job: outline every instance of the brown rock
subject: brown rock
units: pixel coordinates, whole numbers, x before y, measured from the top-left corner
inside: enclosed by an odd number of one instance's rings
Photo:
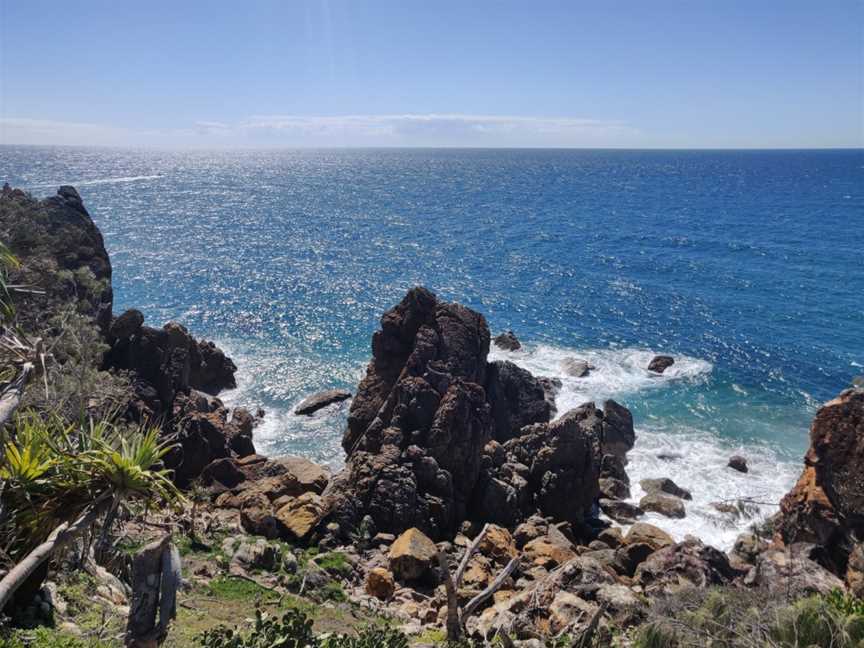
[[[604,499],[622,500],[630,498],[630,489],[628,485],[622,481],[618,479],[606,477],[599,480],[599,487],[601,495]]]
[[[522,345],[512,330],[507,331],[502,333],[495,337],[493,341],[496,346],[502,349],[510,351],[515,351],[520,349]]]
[[[628,531],[624,539],[624,544],[645,543],[657,550],[674,544],[674,540],[669,534],[655,526],[644,522],[637,522]]]
[[[657,492],[658,493],[650,493],[641,499],[639,506],[643,511],[655,512],[670,518],[684,518],[686,513],[683,501],[679,498]]]
[[[365,584],[366,592],[370,595],[383,601],[391,599],[395,591],[395,582],[393,576],[389,570],[381,567],[374,567],[367,574]]]
[[[575,557],[576,553],[571,544],[565,544],[561,542],[552,542],[548,536],[543,536],[527,543],[523,548],[523,555],[527,561],[549,568],[562,564]]]
[[[323,501],[320,496],[312,492],[307,492],[295,498],[280,508],[276,514],[277,519],[281,522],[290,539],[302,541],[308,538],[311,533],[321,521],[325,512]]]
[[[626,502],[618,500],[613,500],[601,498],[598,503],[601,509],[608,517],[617,522],[624,524],[630,524],[637,518],[642,516],[644,512],[642,508]]]
[[[634,580],[642,586],[646,593],[672,593],[684,587],[703,587],[727,584],[741,574],[731,566],[725,554],[697,540],[694,539],[665,547],[654,552],[635,569]]]
[[[411,528],[402,533],[390,547],[389,556],[390,569],[397,578],[404,581],[414,581],[425,577],[432,568],[436,565],[438,549],[432,540],[416,528]]]
[[[687,490],[680,487],[668,478],[659,478],[655,479],[644,479],[639,481],[640,485],[646,493],[663,493],[687,500],[691,500],[693,495]]]
[[[506,565],[510,560],[518,555],[515,542],[512,536],[508,530],[502,527],[496,525],[490,524],[485,534],[478,547],[479,552],[502,565]]]
[[[860,544],[856,544],[849,557],[846,574],[846,581],[851,592],[860,599],[864,597],[864,545]]]

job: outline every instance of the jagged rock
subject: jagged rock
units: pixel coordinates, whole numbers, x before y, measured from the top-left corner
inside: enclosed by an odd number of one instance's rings
[[[332,404],[349,399],[352,395],[349,391],[338,389],[331,389],[314,394],[307,397],[295,408],[294,413],[298,415],[311,415],[317,411]]]
[[[255,449],[253,441],[253,430],[256,420],[248,410],[239,406],[232,411],[231,418],[226,429],[229,449],[239,458],[255,455]]]
[[[647,368],[650,371],[662,374],[666,369],[674,364],[674,358],[667,355],[656,355],[650,362]]]
[[[497,525],[490,525],[486,532],[478,547],[478,551],[501,565],[506,565],[511,559],[516,557],[518,553],[514,539],[508,530]]]
[[[574,358],[566,358],[561,363],[561,367],[564,372],[571,376],[579,378],[586,377],[590,372],[593,367],[585,360]]]
[[[826,547],[835,575],[845,576],[845,567],[856,538],[864,537],[864,458],[864,389],[848,389],[818,410],[810,429],[810,446],[805,456],[805,468],[795,487],[781,501],[779,518],[775,526],[779,539],[788,544],[803,542],[814,543]]]
[[[527,425],[547,422],[551,419],[552,409],[542,385],[531,373],[508,361],[496,361],[488,364],[485,388],[487,400],[491,407],[494,424],[494,436],[497,441],[504,442],[519,435],[522,428]]]
[[[655,526],[644,522],[636,522],[628,531],[624,539],[624,544],[645,543],[657,550],[674,544],[674,540],[669,534]]]
[[[600,498],[599,505],[602,511],[611,519],[623,524],[630,524],[636,519],[644,514],[644,510],[640,507],[620,500],[615,500]]]
[[[628,485],[619,479],[609,477],[605,478],[602,477],[598,480],[601,497],[612,500],[621,500],[630,498],[630,489]]]
[[[642,489],[648,494],[655,493],[664,493],[687,500],[693,499],[690,491],[680,487],[668,478],[658,478],[656,479],[644,479],[639,482]]]
[[[395,591],[395,582],[392,573],[383,567],[376,567],[369,570],[366,577],[365,585],[365,589],[368,594],[380,600],[385,601],[391,599]]]
[[[619,456],[611,454],[604,454],[601,461],[601,478],[609,478],[616,479],[629,486],[630,480],[625,469],[624,460]]]
[[[633,448],[635,441],[635,433],[632,415],[629,410],[610,398],[604,402],[603,440],[602,449],[604,455],[609,454],[619,457],[626,464],[626,453]]]
[[[230,489],[235,487],[245,480],[245,475],[237,465],[235,460],[226,457],[214,460],[204,468],[201,474],[202,482],[206,485],[211,485],[214,481],[226,488]]]
[[[427,289],[415,288],[398,305],[383,315],[380,330],[373,335],[373,358],[352,402],[343,444],[349,456],[344,474],[332,481],[327,494],[332,518],[346,534],[367,514],[372,515],[379,530],[396,533],[415,525],[437,536],[451,535],[467,516],[468,504],[480,474],[482,450],[492,437],[493,421],[485,393],[489,333],[484,317],[460,305],[441,302]]]
[[[765,589],[769,592],[798,596],[812,593],[827,594],[834,590],[843,588],[844,582],[813,559],[819,557],[820,549],[809,543],[794,543],[785,548],[771,548],[759,554],[754,565],[747,574],[744,582],[748,585]]]
[[[509,351],[514,351],[519,350],[522,346],[513,331],[509,330],[500,334],[494,338],[494,344],[500,348]]]
[[[517,547],[521,549],[529,542],[546,534],[548,527],[546,520],[538,515],[533,515],[527,520],[516,527],[513,534],[514,539]]]
[[[641,498],[639,506],[643,511],[650,512],[655,512],[670,518],[684,518],[686,515],[685,506],[680,498],[664,494],[659,492],[650,493]]]
[[[556,398],[563,386],[562,382],[559,378],[551,377],[538,377],[537,379],[544,391],[546,400],[550,405],[550,419],[557,413]]]
[[[633,579],[642,586],[646,593],[671,593],[684,586],[703,587],[714,585],[725,585],[741,574],[731,566],[725,554],[692,538],[683,542],[662,548],[654,552],[638,566]]]
[[[727,466],[739,472],[744,473],[748,473],[748,467],[746,458],[740,455],[733,455],[729,460]]]
[[[630,412],[610,400],[603,411],[588,403],[549,423],[552,410],[540,381],[509,362],[488,363],[489,334],[484,317],[462,306],[443,302],[423,288],[415,288],[381,318],[381,329],[373,335],[372,360],[352,402],[343,444],[348,456],[345,469],[331,480],[324,494],[329,512],[326,522],[336,524],[344,540],[366,515],[371,516],[378,530],[396,534],[414,526],[434,538],[452,538],[462,521],[489,522],[512,528],[537,512],[581,529],[599,492],[597,482],[604,441],[615,452],[627,452],[634,438]]]
[[[109,338],[114,341],[125,341],[139,333],[144,322],[144,316],[139,310],[133,309],[129,309],[113,320],[108,332]]]
[[[570,411],[551,423],[537,424],[523,428],[521,436],[506,443],[505,448],[511,461],[529,466],[527,486],[531,493],[532,503],[542,514],[579,525],[590,512],[594,501],[599,493],[600,445],[603,433],[604,413],[589,403]]]
[[[414,581],[422,579],[436,566],[438,549],[432,540],[416,528],[410,528],[401,534],[390,547],[389,554],[389,563],[390,569],[397,578],[403,581]]]

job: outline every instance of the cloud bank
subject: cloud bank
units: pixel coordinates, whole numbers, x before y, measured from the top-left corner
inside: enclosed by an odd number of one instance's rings
[[[637,130],[620,121],[565,117],[535,117],[495,115],[429,114],[351,115],[339,116],[255,115],[234,123],[209,120],[202,120],[184,128],[142,129],[101,124],[0,117],[0,144],[35,144],[110,145],[204,147],[249,146],[481,146],[593,147],[632,145]]]

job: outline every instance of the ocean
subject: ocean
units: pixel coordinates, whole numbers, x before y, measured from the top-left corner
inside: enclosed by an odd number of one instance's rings
[[[226,349],[239,365],[239,387],[222,395],[228,404],[262,408],[268,413],[255,434],[258,450],[270,454],[302,454],[336,468],[344,461],[340,445],[347,404],[305,419],[290,412],[303,397],[331,386],[354,389],[370,356],[370,338],[381,314],[417,283],[485,314],[493,334],[512,328],[526,348],[519,352],[492,351],[493,358],[508,358],[539,375],[561,377],[560,413],[585,401],[612,397],[633,410],[638,436],[628,467],[637,500],[639,478],[667,476],[694,492],[685,520],[646,516],[678,537],[691,533],[724,548],[749,521],[725,522],[709,503],[743,496],[761,503],[766,516],[799,475],[810,420],[819,404],[835,396],[864,368],[864,150],[799,151],[438,150],[346,150],[174,151],[0,146],[0,179],[45,197],[63,183],[76,186],[105,237],[114,268],[115,311],[138,307],[152,326],[174,319]],[[590,360],[597,368],[584,380],[563,375],[560,361],[569,355]],[[677,363],[660,378],[644,370],[654,353],[671,353]],[[747,456],[751,472],[740,475],[725,466],[734,452]],[[657,456],[671,452],[681,457],[670,461]]]

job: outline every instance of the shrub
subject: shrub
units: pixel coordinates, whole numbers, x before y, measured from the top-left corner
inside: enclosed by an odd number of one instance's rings
[[[280,617],[269,616],[258,609],[253,627],[247,632],[222,626],[204,632],[196,637],[197,644],[205,648],[270,648],[276,646],[283,648],[408,648],[407,638],[399,631],[388,628],[364,628],[356,636],[342,635],[315,636],[312,627],[312,621],[300,610],[290,609]]]

